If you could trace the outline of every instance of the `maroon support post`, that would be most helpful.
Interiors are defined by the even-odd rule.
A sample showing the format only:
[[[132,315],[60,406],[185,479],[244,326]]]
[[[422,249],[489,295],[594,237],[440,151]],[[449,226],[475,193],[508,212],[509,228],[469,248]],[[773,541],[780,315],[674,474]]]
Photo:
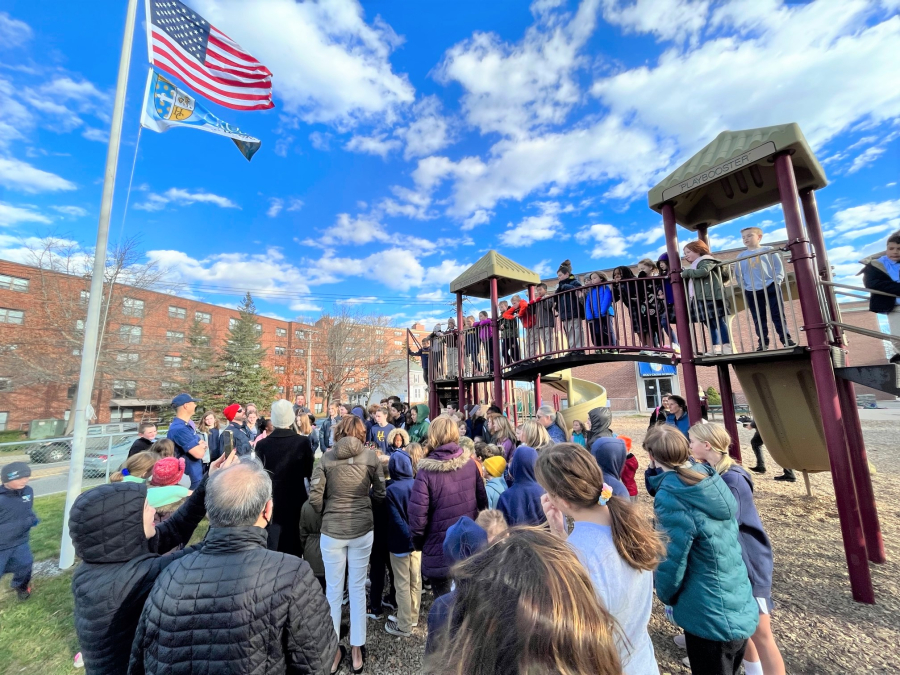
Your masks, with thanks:
[[[498,281],[496,277],[490,278],[491,310],[492,323],[491,338],[493,357],[493,392],[494,404],[503,409],[503,389],[501,371],[501,358],[499,332],[498,299]]]
[[[877,509],[858,412],[853,385],[850,381],[838,378],[837,384],[844,423],[844,430],[849,450],[857,499],[865,540],[868,559],[872,562],[880,564],[887,562]],[[814,194],[810,188],[801,192],[800,197],[808,234],[815,251],[819,276],[824,281],[831,281],[831,272]],[[838,316],[835,296],[832,288],[824,287],[824,294],[827,299],[832,317],[836,320]],[[834,328],[837,346],[843,346],[842,334],[839,328]]]
[[[801,221],[796,182],[789,154],[779,154],[775,160],[777,182],[788,235],[791,257],[796,277],[800,302],[820,411],[831,468],[831,473],[853,597],[856,601],[874,604],[874,594],[867,558],[866,543],[861,524],[853,479],[852,467],[843,432],[843,418],[821,309],[818,300],[816,278],[809,246]]]
[[[541,406],[541,376],[537,375],[535,378],[535,410]],[[529,303],[533,303],[535,294],[534,285],[530,285],[528,291]],[[538,341],[536,338],[531,343],[535,348],[535,352]],[[527,335],[526,340],[528,341],[531,337],[531,335]],[[531,354],[532,357],[537,357],[537,354]],[[536,330],[534,327],[528,330]]]
[[[704,243],[708,246],[710,245],[709,241],[708,230],[708,226],[705,222],[697,226],[698,239]]]
[[[677,322],[677,332],[681,353],[681,362],[685,386],[684,397],[688,405],[689,420],[692,425],[701,421],[702,417],[698,392],[699,386],[694,359],[689,320],[689,314],[681,271],[681,257],[678,245],[677,228],[673,207],[669,202],[662,206],[663,221],[671,272],[670,277],[673,288],[673,296]]]
[[[465,404],[464,369],[464,344],[463,321],[463,296],[461,292],[457,292],[457,329],[456,344],[457,350],[458,388],[458,399],[457,401],[458,409],[462,409]]]
[[[732,440],[729,450],[729,455],[738,462],[742,462],[742,456],[737,421],[735,415],[734,398],[729,368],[728,364],[718,364],[717,368],[724,424]]]

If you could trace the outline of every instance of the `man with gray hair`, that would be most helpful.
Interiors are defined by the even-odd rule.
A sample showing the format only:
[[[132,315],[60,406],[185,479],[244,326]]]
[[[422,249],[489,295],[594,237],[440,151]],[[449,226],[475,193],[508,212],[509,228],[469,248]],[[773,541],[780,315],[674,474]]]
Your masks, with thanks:
[[[292,555],[266,550],[267,528],[273,510],[271,478],[258,461],[246,458],[239,464],[210,476],[206,489],[206,505],[210,528],[201,550],[182,557],[158,577],[145,604],[132,647],[129,675],[161,675],[176,671],[225,674],[262,673],[325,673],[338,655],[338,639],[331,622],[329,606],[308,563]]]

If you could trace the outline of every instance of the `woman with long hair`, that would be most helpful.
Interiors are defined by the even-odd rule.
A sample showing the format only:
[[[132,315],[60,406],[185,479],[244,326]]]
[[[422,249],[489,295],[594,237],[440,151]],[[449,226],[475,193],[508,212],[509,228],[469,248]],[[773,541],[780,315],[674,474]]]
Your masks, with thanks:
[[[546,404],[541,406],[537,409],[535,417],[540,424],[544,426],[551,440],[557,443],[566,442],[567,438],[567,433],[565,420],[561,414],[551,406]]]
[[[618,675],[622,672],[614,640],[615,622],[599,601],[587,572],[569,546],[558,537],[541,528],[516,528],[502,534],[490,545],[455,566],[456,596],[446,623],[436,636],[436,649],[426,661],[424,672],[430,675],[494,675],[498,673],[528,675]]]
[[[202,436],[207,443],[208,449],[208,458],[209,462],[214,461],[221,455],[220,441],[220,432],[218,419],[216,415],[213,411],[207,411],[203,415],[197,428],[198,433]]]
[[[686,244],[683,249],[684,256],[689,265],[681,274],[687,281],[691,322],[704,324],[710,334],[713,354],[731,354],[732,350],[728,326],[728,316],[731,310],[723,288],[723,283],[729,280],[727,276],[728,268],[722,266],[722,272],[718,270],[722,263],[712,256],[708,246],[704,241],[696,240]]]
[[[309,500],[314,510],[323,515],[320,544],[326,575],[326,592],[335,632],[340,636],[345,570],[347,571],[350,612],[351,669],[361,673],[366,661],[366,577],[374,535],[373,503],[378,505],[385,499],[385,480],[380,461],[375,451],[365,446],[366,428],[362,418],[352,415],[342,419],[335,430],[335,445],[323,454],[313,473]],[[345,651],[342,646],[330,672],[337,673]]]
[[[516,446],[516,435],[512,424],[507,417],[501,414],[493,413],[488,416],[488,429],[492,443],[501,449],[504,459],[510,458]]]
[[[746,675],[783,675],[785,670],[784,662],[772,633],[770,616],[774,606],[771,596],[773,557],[771,543],[762,523],[753,498],[753,482],[750,474],[734,461],[728,453],[732,440],[727,430],[723,425],[714,422],[694,424],[689,431],[691,455],[697,460],[714,468],[727,485],[738,504],[737,518],[742,556],[747,569],[754,596],[759,607],[759,624],[747,645],[743,663]]]
[[[536,420],[527,420],[522,424],[518,434],[518,439],[522,445],[531,447],[539,452],[544,448],[552,446],[553,442],[544,426]],[[510,456],[507,461],[512,461]]]
[[[649,517],[627,499],[614,496],[593,456],[583,446],[573,443],[556,444],[539,455],[535,469],[537,480],[546,492],[541,500],[551,531],[573,547],[587,569],[602,604],[612,615],[622,630],[622,639],[616,642],[624,673],[628,675],[645,675],[658,672],[653,646],[647,630],[652,608],[653,588],[653,574],[665,549]],[[571,534],[567,532],[565,517],[571,518],[575,524]]]
[[[650,456],[650,467],[645,474],[649,493],[655,494],[654,507],[659,527],[667,537],[666,556],[657,569],[655,578],[657,597],[665,604],[671,606],[674,622],[684,629],[686,646],[692,672],[713,675],[738,675],[748,639],[756,631],[759,621],[759,611],[743,561],[736,518],[738,505],[727,485],[714,469],[701,463],[691,464],[688,440],[676,427],[665,425],[649,430],[643,446]]]
[[[447,530],[463,515],[475,520],[479,511],[488,507],[485,485],[480,471],[472,456],[460,447],[458,426],[454,418],[441,414],[429,427],[426,456],[418,462],[415,480],[408,508],[410,534],[423,552],[422,575],[430,580],[436,598],[450,591],[449,566],[444,556],[443,546]]]

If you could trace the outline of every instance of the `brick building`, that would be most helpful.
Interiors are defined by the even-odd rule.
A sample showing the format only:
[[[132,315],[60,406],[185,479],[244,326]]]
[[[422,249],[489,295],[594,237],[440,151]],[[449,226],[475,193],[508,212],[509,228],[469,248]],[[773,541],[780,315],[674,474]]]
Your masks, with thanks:
[[[77,384],[90,283],[90,278],[0,260],[0,429],[24,429],[33,419],[68,419]],[[182,387],[179,375],[190,356],[188,337],[196,321],[201,326],[209,345],[215,350],[225,342],[230,325],[240,317],[235,309],[116,283],[105,300],[102,342],[92,401],[98,422],[141,419],[145,414],[154,417]],[[258,316],[258,330],[265,355],[263,364],[275,374],[281,395],[291,399],[298,394],[306,394],[311,410],[322,412],[325,401],[315,376],[320,357],[316,337],[324,326]],[[374,330],[373,339],[381,340],[392,359],[406,356],[406,329],[388,326]],[[342,394],[357,393],[367,387],[367,374],[362,372],[346,384]],[[420,324],[411,328],[420,337],[428,334]],[[265,410],[267,401],[257,403]]]

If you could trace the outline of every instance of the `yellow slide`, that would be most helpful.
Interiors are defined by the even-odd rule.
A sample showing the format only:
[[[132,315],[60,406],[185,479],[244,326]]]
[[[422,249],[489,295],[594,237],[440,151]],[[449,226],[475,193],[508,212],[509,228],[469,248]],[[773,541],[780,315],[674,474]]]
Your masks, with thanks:
[[[567,432],[571,432],[572,422],[577,419],[583,422],[587,420],[588,412],[597,407],[604,407],[607,403],[607,392],[603,386],[589,381],[573,377],[570,368],[556,373],[561,379],[547,383],[553,387],[568,394],[568,407],[562,410],[561,413],[566,422]]]

